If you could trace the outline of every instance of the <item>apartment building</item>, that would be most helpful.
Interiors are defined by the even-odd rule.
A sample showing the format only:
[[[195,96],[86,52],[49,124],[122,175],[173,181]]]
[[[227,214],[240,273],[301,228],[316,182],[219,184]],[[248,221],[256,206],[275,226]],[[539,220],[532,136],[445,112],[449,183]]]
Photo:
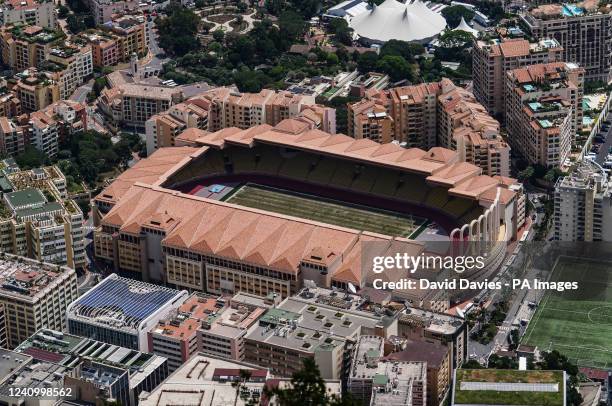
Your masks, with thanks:
[[[245,342],[244,337],[252,330],[256,327],[257,320],[264,314],[269,307],[259,304],[255,304],[243,301],[239,296],[244,297],[244,294],[237,294],[229,300],[229,305],[211,322],[203,323],[198,331],[198,349],[201,353],[242,362],[245,358]]]
[[[612,16],[608,7],[595,0],[589,0],[578,4],[544,4],[532,9],[521,16],[522,21],[530,34],[538,40],[552,38],[556,40],[563,48],[562,60],[568,62],[579,64],[585,71],[585,81],[602,81],[607,83],[611,78],[610,74],[612,46]]]
[[[0,117],[4,117],[13,118],[21,115],[21,103],[17,96],[15,92],[7,89],[6,84],[6,80],[0,78]]]
[[[62,331],[66,326],[66,309],[71,302],[77,298],[77,279],[76,272],[72,269],[25,258],[2,253],[0,259],[0,302],[4,307],[8,348],[14,348],[37,331],[43,327]]]
[[[57,124],[53,118],[40,111],[31,113],[29,122],[32,130],[30,139],[32,144],[39,150],[52,158],[57,154],[58,148],[58,129]]]
[[[348,134],[357,139],[369,139],[381,143],[388,143],[394,140],[394,121],[391,115],[388,114],[386,106],[377,100],[364,99],[352,105],[348,110]]]
[[[30,68],[22,73],[17,75],[18,81],[14,88],[15,92],[23,110],[30,112],[37,111],[43,109],[51,104],[60,100],[60,88],[55,76],[48,72],[41,72],[34,68]]]
[[[204,95],[211,103],[208,122],[208,131],[216,131],[224,128],[233,127],[247,129],[253,126],[263,124],[276,125],[285,119],[297,116],[301,111],[303,106],[310,106],[315,104],[314,96],[308,95],[296,95],[290,92],[265,89],[258,93],[241,93],[229,88],[218,88],[205,93]]]
[[[366,138],[365,135],[370,135],[369,139],[394,140],[404,144],[408,147],[422,148],[427,149],[436,145],[436,120],[437,100],[440,90],[440,83],[428,83],[411,86],[399,87],[382,91],[373,89],[366,92],[366,98],[360,102],[348,106],[348,135],[357,138]],[[368,120],[368,115],[374,114],[373,120]],[[369,121],[377,128],[369,128]],[[383,109],[387,113],[387,117],[382,115]],[[375,103],[368,104],[365,100],[370,100]],[[377,112],[379,116],[376,121]]]
[[[259,320],[257,326],[245,338],[245,361],[271,369],[275,375],[289,377],[301,368],[303,358],[314,358],[321,372],[321,376],[326,379],[340,379],[349,372],[353,345],[360,335],[376,335],[384,338],[397,333],[398,323],[394,316],[380,315],[359,310],[360,297],[348,294],[337,297],[330,291],[322,295],[315,295],[306,288],[298,295],[287,298],[276,307],[268,310]]]
[[[44,328],[37,331],[15,349],[16,353],[32,357],[36,361],[45,361],[65,369],[62,377],[65,381],[65,386],[73,388],[73,398],[78,401],[95,404],[101,397],[114,399],[127,406],[136,406],[141,392],[151,392],[169,375],[167,359],[156,355],[105,343],[85,337],[81,337],[48,328]]]
[[[252,125],[265,124],[276,125],[280,117],[293,117],[311,127],[335,134],[336,128],[335,109],[313,104],[313,98],[304,99],[300,96],[293,96],[289,93],[276,93],[267,89],[258,94],[232,94],[228,88],[220,88],[203,93],[171,107],[167,111],[151,117],[145,124],[147,150],[149,154],[159,148],[177,145],[175,140],[184,130],[192,128],[209,131],[231,127],[235,127],[247,129]]]
[[[49,122],[56,126],[59,140],[63,140],[72,134],[87,130],[88,125],[87,105],[75,101],[69,100],[61,100],[52,104],[36,113],[44,114],[44,120]]]
[[[38,66],[47,60],[54,43],[60,40],[61,36],[56,31],[33,25],[27,26],[18,25],[2,27],[0,34],[0,44],[2,51],[2,60],[4,64],[17,71],[22,71],[29,68]]]
[[[400,344],[399,351],[388,354],[384,359],[389,362],[422,362],[426,364],[427,376],[427,383],[426,392],[428,405],[439,405],[443,403],[447,396],[451,385],[452,373],[453,373],[451,347],[438,342],[429,342],[420,340],[416,341],[409,340]]]
[[[98,107],[112,125],[144,128],[146,121],[155,115],[166,111],[173,105],[181,102],[183,98],[183,94],[180,89],[140,84],[124,83],[111,89],[105,89],[98,101]]]
[[[121,277],[111,274],[100,283],[71,303],[67,310],[68,330],[71,334],[92,338],[106,343],[143,351],[152,351],[149,347],[148,333],[150,326],[155,325],[173,310],[179,307],[187,297],[187,292],[172,289]]]
[[[86,38],[92,49],[92,58],[93,66],[96,67],[113,66],[123,60],[120,57],[119,45],[114,36],[102,31],[94,33],[86,33],[82,36]]]
[[[455,86],[449,79],[442,79],[441,84],[441,93],[438,97],[438,145],[457,151],[460,161],[471,163],[483,169],[483,173],[492,176],[510,176],[510,146],[500,137],[500,125],[498,121],[489,115],[485,108],[477,102],[473,94],[462,88]]]
[[[6,117],[0,116],[0,154],[7,156],[14,156],[24,151],[27,141],[27,131],[24,131],[23,127],[17,125]]]
[[[402,405],[423,406],[428,404],[426,396],[427,388],[427,370],[425,362],[402,361],[398,360],[388,361],[384,359],[384,339],[378,336],[362,335],[358,339],[347,382],[347,389],[357,401],[361,401],[363,405],[378,406],[398,406]]]
[[[457,150],[461,161],[471,163],[480,167],[485,174],[492,176],[509,174],[509,146],[501,139],[499,123],[488,114],[483,106],[478,103],[470,92],[456,86],[447,78],[439,82],[400,87],[382,91],[368,91],[364,100],[348,105],[348,135],[358,139],[365,138],[384,143],[395,141],[408,148],[417,148],[428,149],[436,145]]]
[[[56,166],[45,167],[5,174],[9,190],[3,194],[0,215],[0,251],[28,257],[41,261],[77,268],[83,267],[86,263],[83,223],[83,215],[77,204],[72,200],[67,198],[66,179]]]
[[[10,24],[19,23],[27,25],[34,25],[46,28],[53,29],[57,29],[57,17],[54,3],[45,1],[39,2],[35,0],[9,0],[4,2],[0,7],[0,25],[5,26]]]
[[[156,149],[176,145],[175,140],[183,131],[189,128],[194,128],[202,130],[208,130],[208,116],[211,103],[208,99],[202,96],[197,96],[180,103],[172,106],[166,111],[151,117],[145,124],[147,152],[150,156]]]
[[[546,64],[532,65],[507,72],[506,89],[506,120],[509,144],[531,164],[539,164],[549,168],[566,165],[575,136],[582,124],[582,105],[584,74],[584,69],[572,63],[557,62]]]
[[[91,46],[67,42],[63,44],[57,44],[51,50],[47,59],[49,63],[57,65],[57,79],[61,99],[69,99],[73,92],[90,77],[93,75],[93,59]]]
[[[212,325],[214,321],[222,311],[225,302],[219,298],[207,296],[195,292],[190,296],[178,307],[157,323],[148,333],[148,346],[150,351],[168,359],[168,367],[170,372],[175,371],[191,357],[199,351],[198,329],[203,325]]]
[[[451,370],[458,368],[467,360],[468,352],[468,344],[467,325],[463,319],[444,313],[439,313],[413,307],[410,307],[401,312],[398,318],[398,336],[413,341],[423,341],[442,344],[449,347],[451,354]]]
[[[557,62],[563,61],[563,48],[556,39],[542,39],[536,42],[531,42],[522,38],[506,38],[499,36],[491,39],[480,39],[475,41],[472,53],[473,93],[476,99],[480,103],[494,116],[502,119],[505,112],[504,104],[506,75],[507,71],[530,65]]]
[[[145,21],[143,17],[138,18],[132,15],[122,15],[118,16],[113,16],[112,20],[104,24],[104,29],[108,31],[113,37],[117,45],[117,56],[120,61],[129,61],[132,55],[144,56],[148,52],[146,37]]]
[[[555,186],[554,207],[554,214],[555,240],[564,241],[612,241],[612,209],[611,190],[608,175],[596,164],[585,159],[568,175],[558,180]]]
[[[86,4],[87,4],[95,20],[97,25],[102,25],[113,20],[112,19],[113,15],[135,10],[139,9],[139,2],[134,0],[87,0]]]

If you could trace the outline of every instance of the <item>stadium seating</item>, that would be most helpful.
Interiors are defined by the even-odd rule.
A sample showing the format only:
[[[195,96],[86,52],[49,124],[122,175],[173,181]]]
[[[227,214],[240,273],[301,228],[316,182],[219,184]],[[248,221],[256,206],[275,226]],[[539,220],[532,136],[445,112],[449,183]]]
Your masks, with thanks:
[[[389,172],[378,177],[371,191],[372,193],[389,197],[393,197],[395,194],[398,185],[399,173]]]
[[[441,187],[434,187],[428,193],[424,203],[429,206],[436,208],[441,208],[448,202],[448,197],[447,190]]]
[[[409,201],[415,203],[421,204],[426,197],[429,189],[425,184],[422,178],[418,177],[417,175],[403,174],[401,180],[402,178],[402,183],[398,188],[395,195],[398,198]]]
[[[233,164],[234,173],[247,172],[253,172],[256,168],[256,160],[255,162],[256,155],[247,150],[243,148],[233,148],[230,152],[231,161]]]
[[[349,161],[347,162],[339,162],[333,175],[330,184],[335,185],[340,187],[349,188],[353,180],[355,173],[355,164]]]
[[[447,213],[455,218],[459,219],[460,218],[467,213],[470,209],[474,207],[474,202],[469,200],[455,197],[450,199],[447,204],[443,207],[443,211]]]
[[[337,160],[332,159],[324,157],[320,157],[314,168],[312,169],[307,177],[308,181],[326,185],[329,183],[338,163]]]
[[[282,159],[278,151],[273,148],[262,148],[260,154],[260,158],[256,168],[257,171],[267,174],[275,175],[279,173],[280,167],[281,167]]]
[[[351,184],[351,189],[360,192],[366,193],[370,193],[371,190],[379,174],[377,171],[370,167],[366,166],[362,166],[361,169],[360,174],[356,176]]]
[[[317,161],[315,160],[319,158],[307,153],[300,153],[293,158],[285,159],[279,171],[279,175],[299,180],[306,180],[310,169],[311,163]]]

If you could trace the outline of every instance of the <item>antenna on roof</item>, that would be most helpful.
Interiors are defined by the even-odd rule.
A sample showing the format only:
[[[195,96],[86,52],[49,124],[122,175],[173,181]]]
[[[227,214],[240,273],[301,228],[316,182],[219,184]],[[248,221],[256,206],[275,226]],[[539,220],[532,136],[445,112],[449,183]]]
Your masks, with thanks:
[[[353,294],[357,294],[357,291],[355,286],[350,282],[348,282],[348,288],[349,292]]]

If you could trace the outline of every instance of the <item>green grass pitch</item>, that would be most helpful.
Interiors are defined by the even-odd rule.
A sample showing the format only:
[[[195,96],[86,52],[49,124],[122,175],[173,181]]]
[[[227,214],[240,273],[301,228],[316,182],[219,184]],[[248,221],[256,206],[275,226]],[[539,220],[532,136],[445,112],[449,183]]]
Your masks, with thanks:
[[[248,184],[239,188],[225,199],[230,203],[263,210],[339,226],[393,236],[409,237],[414,238],[422,231],[427,223],[426,219],[414,216],[406,216],[396,213],[381,211],[368,207],[348,205],[341,202],[319,199],[313,196],[292,193],[285,191],[252,184]]]
[[[578,291],[550,292],[542,300],[522,340],[523,344],[537,345],[540,350],[557,350],[581,366],[605,368],[612,368],[612,264],[565,257],[561,257],[554,270],[551,280],[564,281],[576,281],[580,284]]]

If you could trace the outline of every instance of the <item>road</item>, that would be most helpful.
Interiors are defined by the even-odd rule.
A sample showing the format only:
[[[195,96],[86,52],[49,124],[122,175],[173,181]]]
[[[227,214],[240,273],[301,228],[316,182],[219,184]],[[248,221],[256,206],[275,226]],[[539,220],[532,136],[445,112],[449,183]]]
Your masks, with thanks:
[[[607,133],[603,132],[599,132],[606,134],[604,143],[601,146],[596,158],[596,162],[601,165],[605,162],[609,150],[612,145],[612,125],[609,125]],[[610,112],[606,118],[606,119],[610,119]]]
[[[148,45],[151,56],[148,57],[146,62],[142,64],[142,68],[150,70],[157,71],[161,70],[163,64],[169,61],[169,58],[160,58],[156,55],[164,53],[164,50],[159,46],[158,39],[158,34],[153,21],[147,21],[146,25],[147,35],[149,39],[149,45]]]
[[[81,103],[86,103],[87,101],[87,94],[91,91],[92,91],[94,80],[93,78],[86,83],[78,87],[75,91],[70,97],[70,101],[71,100]]]

